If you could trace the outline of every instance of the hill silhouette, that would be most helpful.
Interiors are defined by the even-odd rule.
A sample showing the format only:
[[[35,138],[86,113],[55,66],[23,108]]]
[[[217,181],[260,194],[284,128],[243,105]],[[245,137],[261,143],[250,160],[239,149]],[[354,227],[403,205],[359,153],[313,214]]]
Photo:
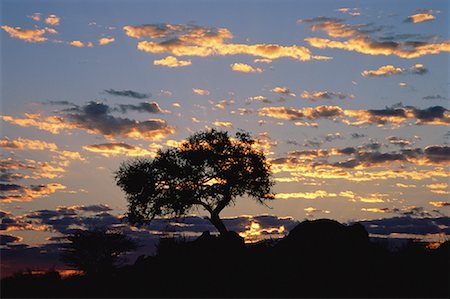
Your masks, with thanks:
[[[432,249],[419,242],[410,242],[394,253],[378,243],[372,243],[365,228],[357,223],[349,226],[327,219],[301,222],[284,238],[277,240],[268,240],[246,245],[241,237],[233,232],[216,236],[206,232],[193,241],[170,238],[161,238],[156,255],[150,256],[140,256],[133,265],[125,266],[98,277],[75,276],[62,279],[56,271],[43,274],[22,274],[2,279],[1,297],[366,297],[406,297],[447,298],[449,294],[448,285],[450,264],[448,240],[436,249]]]

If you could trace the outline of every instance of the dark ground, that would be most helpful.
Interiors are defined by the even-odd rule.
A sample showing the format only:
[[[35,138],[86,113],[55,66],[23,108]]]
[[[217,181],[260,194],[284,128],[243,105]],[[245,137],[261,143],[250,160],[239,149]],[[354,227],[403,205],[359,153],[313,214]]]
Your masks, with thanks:
[[[389,251],[385,245],[370,242],[366,231],[362,225],[356,224],[347,227],[335,221],[323,219],[302,222],[283,239],[245,245],[237,234],[230,232],[227,236],[215,237],[205,233],[197,239],[189,242],[170,239],[161,240],[157,255],[139,258],[134,265],[126,266],[111,272],[96,276],[74,276],[62,280],[57,271],[39,275],[21,274],[1,280],[1,297],[189,297],[350,297],[377,298],[381,297],[398,298],[449,298],[450,241],[444,242],[438,249],[428,249],[424,244],[411,242],[396,252]]]

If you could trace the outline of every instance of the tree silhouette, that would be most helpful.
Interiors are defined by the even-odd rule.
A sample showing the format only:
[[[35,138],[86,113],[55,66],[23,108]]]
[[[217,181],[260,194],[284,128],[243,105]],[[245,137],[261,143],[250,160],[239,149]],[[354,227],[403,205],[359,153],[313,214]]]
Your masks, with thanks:
[[[121,254],[133,250],[137,248],[137,244],[119,231],[107,230],[81,230],[72,234],[67,237],[68,243],[63,246],[63,250],[61,254],[61,260],[67,264],[73,266],[89,275],[95,275],[109,273],[116,267]]]
[[[216,227],[220,234],[224,234],[228,231],[218,215],[224,208],[234,203],[237,197],[246,195],[262,203],[268,199],[274,199],[270,189],[273,185],[270,175],[270,167],[262,151],[255,148],[255,142],[247,132],[237,132],[234,138],[230,138],[227,132],[212,129],[207,131],[199,132],[191,136],[178,147],[158,152],[154,159],[139,159],[124,162],[115,174],[116,183],[126,194],[128,202],[128,218],[131,223],[137,224],[152,220],[155,216],[173,216],[177,217],[187,214],[192,208],[200,207],[210,213],[209,221]]]

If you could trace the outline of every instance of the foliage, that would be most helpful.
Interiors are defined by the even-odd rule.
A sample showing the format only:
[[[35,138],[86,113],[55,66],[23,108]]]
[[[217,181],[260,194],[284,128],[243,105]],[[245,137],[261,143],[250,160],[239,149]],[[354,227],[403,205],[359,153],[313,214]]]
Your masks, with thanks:
[[[271,189],[273,185],[270,175],[270,166],[263,153],[255,148],[255,142],[248,133],[238,132],[234,138],[230,138],[227,132],[213,130],[196,133],[191,136],[178,147],[160,151],[154,159],[140,159],[124,162],[115,174],[116,183],[126,194],[129,205],[128,218],[131,223],[140,223],[151,220],[157,216],[183,216],[195,207],[200,207],[209,212],[211,217],[209,219],[216,227],[221,234],[226,233],[226,229],[219,217],[219,213],[227,206],[234,203],[237,197],[246,195],[262,203],[266,200],[274,198]]]
[[[133,250],[137,248],[137,244],[119,231],[107,230],[95,230],[91,231],[85,230],[81,230],[72,234],[67,237],[68,243],[63,247],[63,251],[61,255],[61,260],[67,264],[73,266],[89,275],[104,274],[112,271],[117,265],[120,255],[126,252]]]

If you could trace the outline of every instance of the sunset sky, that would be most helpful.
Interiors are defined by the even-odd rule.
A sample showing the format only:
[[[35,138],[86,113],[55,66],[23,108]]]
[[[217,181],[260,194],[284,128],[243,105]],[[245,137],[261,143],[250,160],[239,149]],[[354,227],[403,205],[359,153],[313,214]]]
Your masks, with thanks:
[[[195,132],[209,128],[223,129],[233,133],[240,129],[250,132],[271,163],[275,182],[276,199],[265,206],[244,198],[222,212],[224,217],[268,214],[281,221],[329,217],[343,222],[408,216],[417,218],[449,216],[449,91],[449,6],[447,1],[83,1],[31,1],[3,0],[1,4],[1,185],[2,227],[5,237],[1,245],[42,245],[61,233],[56,220],[67,220],[66,227],[88,225],[79,219],[94,219],[85,214],[116,217],[126,213],[124,194],[115,186],[113,173],[124,160],[138,156],[153,157],[158,149],[173,146]]]

